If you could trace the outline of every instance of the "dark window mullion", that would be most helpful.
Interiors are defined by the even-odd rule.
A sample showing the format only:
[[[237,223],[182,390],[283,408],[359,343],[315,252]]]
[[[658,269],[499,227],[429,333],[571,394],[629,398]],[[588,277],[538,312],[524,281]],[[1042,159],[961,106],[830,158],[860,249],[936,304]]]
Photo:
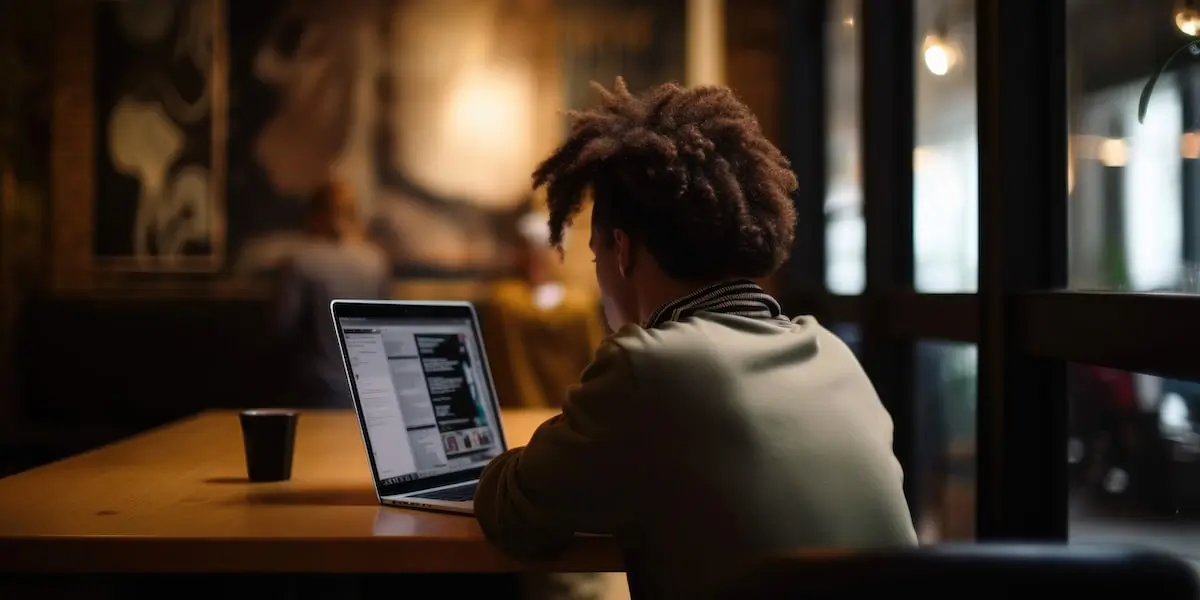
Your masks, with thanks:
[[[795,199],[797,214],[796,238],[789,262],[785,268],[785,297],[792,313],[816,314],[824,317],[810,301],[824,291],[826,262],[825,251],[826,222],[824,213],[827,173],[826,146],[827,127],[826,118],[827,47],[825,38],[827,3],[808,0],[788,0],[786,7],[791,34],[786,36],[783,91],[784,123],[783,150],[791,162],[799,183]]]
[[[1067,141],[1065,0],[977,0],[977,30],[980,187],[980,324],[978,410],[977,536],[981,539],[1065,539],[1067,535],[1066,410],[1064,364],[1059,360],[1032,358],[1023,352],[1014,294],[1066,286],[1066,192]]]
[[[894,292],[913,289],[913,160],[915,107],[914,72],[914,4],[912,0],[863,0],[860,32],[861,80],[861,128],[863,213],[866,233],[866,281],[862,336],[862,356],[865,367],[895,423],[894,449],[906,473],[905,489],[914,518],[919,514],[918,495],[920,474],[915,463],[915,420],[913,378],[913,341],[894,338],[888,334],[888,296]]]

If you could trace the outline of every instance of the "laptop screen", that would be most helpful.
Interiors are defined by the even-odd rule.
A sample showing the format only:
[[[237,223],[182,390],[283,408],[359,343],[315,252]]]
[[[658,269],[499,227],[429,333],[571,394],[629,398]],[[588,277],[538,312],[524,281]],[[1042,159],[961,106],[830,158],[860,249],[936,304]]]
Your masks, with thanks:
[[[482,356],[471,319],[381,319],[344,318],[340,320],[350,375],[357,392],[363,424],[381,488],[482,466],[503,450]]]

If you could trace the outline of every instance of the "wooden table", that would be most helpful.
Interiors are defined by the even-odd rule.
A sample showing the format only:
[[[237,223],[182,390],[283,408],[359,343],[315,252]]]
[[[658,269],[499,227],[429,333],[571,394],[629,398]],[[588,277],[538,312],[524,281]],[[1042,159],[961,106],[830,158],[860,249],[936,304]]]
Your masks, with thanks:
[[[484,573],[529,571],[582,572],[620,571],[622,567],[617,546],[605,538],[581,538],[563,558],[546,563],[520,563],[507,558],[488,545],[473,517],[381,507],[377,504],[355,415],[339,411],[306,411],[300,417],[292,481],[284,483],[247,484],[237,412],[216,410],[91,452],[0,480],[0,571],[52,573],[435,573],[439,572]],[[510,446],[524,445],[538,424],[554,413],[546,410],[505,411],[503,418]]]

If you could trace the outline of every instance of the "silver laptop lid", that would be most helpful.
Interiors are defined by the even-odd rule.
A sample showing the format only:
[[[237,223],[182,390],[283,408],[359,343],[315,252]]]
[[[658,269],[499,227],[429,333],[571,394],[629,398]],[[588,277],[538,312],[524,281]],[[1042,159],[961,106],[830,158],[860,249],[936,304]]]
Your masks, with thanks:
[[[475,312],[468,302],[378,302],[335,300],[331,306],[351,390],[379,497],[393,496],[476,479],[490,460],[507,449],[500,423],[498,405]]]

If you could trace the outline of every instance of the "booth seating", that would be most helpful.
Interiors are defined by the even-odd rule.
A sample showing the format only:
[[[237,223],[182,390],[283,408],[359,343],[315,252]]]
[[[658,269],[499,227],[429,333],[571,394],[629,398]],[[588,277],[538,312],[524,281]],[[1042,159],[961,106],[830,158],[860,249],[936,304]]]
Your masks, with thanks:
[[[1157,551],[1126,546],[1047,544],[950,544],[903,551],[859,552],[799,552],[766,558],[746,568],[742,576],[717,593],[713,600],[801,600],[911,596],[925,600],[990,600],[1030,598],[1041,595],[1065,598],[1136,598],[1148,600],[1194,600],[1200,596],[1196,566],[1180,558]]]

